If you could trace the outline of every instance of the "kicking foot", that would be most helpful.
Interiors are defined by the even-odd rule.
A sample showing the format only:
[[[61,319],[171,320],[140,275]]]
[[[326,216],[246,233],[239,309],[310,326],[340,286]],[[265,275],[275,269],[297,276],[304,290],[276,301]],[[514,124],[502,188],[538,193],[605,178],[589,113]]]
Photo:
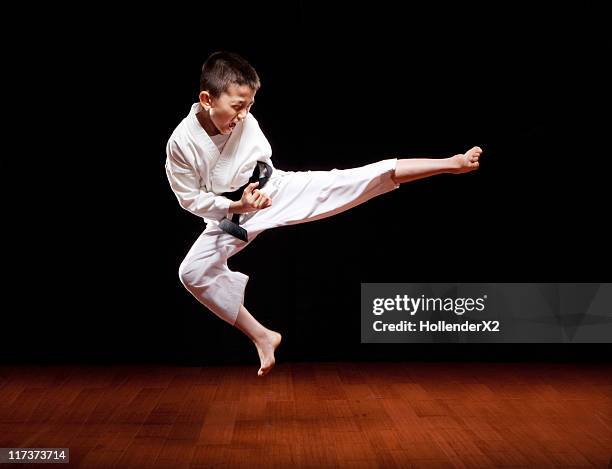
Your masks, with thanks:
[[[282,338],[281,334],[270,330],[263,338],[256,341],[254,341],[260,358],[261,366],[258,372],[258,376],[263,377],[274,367],[275,363],[274,351],[280,343]]]
[[[455,163],[455,167],[452,172],[456,174],[460,174],[470,172],[478,169],[479,165],[479,158],[483,151],[479,146],[475,146],[463,154],[457,154],[452,157]]]

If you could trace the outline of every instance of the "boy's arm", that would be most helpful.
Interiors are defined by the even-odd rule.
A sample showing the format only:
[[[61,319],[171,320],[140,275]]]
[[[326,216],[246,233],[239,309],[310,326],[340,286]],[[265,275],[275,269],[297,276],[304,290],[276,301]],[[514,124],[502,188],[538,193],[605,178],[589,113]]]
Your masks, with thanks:
[[[178,200],[182,208],[198,216],[219,221],[228,215],[229,208],[232,201],[224,196],[218,196],[211,192],[206,192],[199,187],[198,180],[194,169],[188,164],[183,159],[177,152],[168,151],[165,168],[170,185]]]
[[[229,214],[238,213],[244,213],[241,200],[237,201],[231,201],[228,211]]]

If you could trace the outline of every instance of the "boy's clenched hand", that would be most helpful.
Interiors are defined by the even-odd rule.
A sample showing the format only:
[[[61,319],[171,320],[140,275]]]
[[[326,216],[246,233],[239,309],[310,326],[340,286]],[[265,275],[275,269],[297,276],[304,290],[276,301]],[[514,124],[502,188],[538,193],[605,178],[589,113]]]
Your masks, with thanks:
[[[238,206],[231,211],[235,213],[247,213],[260,210],[271,206],[272,202],[271,198],[260,190],[255,188],[259,185],[259,182],[255,182],[249,184],[244,190]]]

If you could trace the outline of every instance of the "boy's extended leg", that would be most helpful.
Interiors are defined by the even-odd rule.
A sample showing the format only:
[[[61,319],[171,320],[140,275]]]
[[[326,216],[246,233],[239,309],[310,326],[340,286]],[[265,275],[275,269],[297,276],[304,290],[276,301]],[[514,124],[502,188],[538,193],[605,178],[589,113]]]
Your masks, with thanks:
[[[458,174],[473,171],[479,167],[478,159],[483,151],[478,147],[474,147],[467,152],[442,159],[428,158],[388,159],[362,166],[343,170],[287,172],[277,183],[267,184],[273,188],[266,187],[262,190],[272,198],[272,206],[242,217],[241,226],[247,230],[250,239],[266,229],[282,226],[308,222],[328,217],[347,210],[375,197],[397,189],[400,184],[442,173]]]
[[[458,174],[472,171],[478,169],[479,165],[479,161],[482,151],[481,147],[473,147],[464,154],[457,154],[452,157],[440,159],[424,158],[420,158],[402,159],[398,160],[393,178],[398,183],[405,183],[443,173],[447,173]]]
[[[272,206],[245,216],[240,225],[248,232],[249,239],[267,229],[318,220],[337,214],[356,206],[370,199],[398,188],[400,184],[393,180],[397,159],[387,159],[359,167],[347,169],[333,169],[329,171],[310,171],[290,172],[282,178],[278,186],[272,189],[264,188],[263,192],[269,191],[272,201]]]

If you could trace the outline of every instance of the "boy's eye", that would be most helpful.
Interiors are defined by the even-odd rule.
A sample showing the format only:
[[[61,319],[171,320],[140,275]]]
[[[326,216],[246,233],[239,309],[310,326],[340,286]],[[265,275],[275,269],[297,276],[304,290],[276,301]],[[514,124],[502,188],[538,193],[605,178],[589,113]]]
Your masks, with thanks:
[[[239,111],[244,107],[246,107],[246,109],[250,109],[254,103],[251,103],[247,105],[234,105],[233,108],[234,109],[237,111]]]

